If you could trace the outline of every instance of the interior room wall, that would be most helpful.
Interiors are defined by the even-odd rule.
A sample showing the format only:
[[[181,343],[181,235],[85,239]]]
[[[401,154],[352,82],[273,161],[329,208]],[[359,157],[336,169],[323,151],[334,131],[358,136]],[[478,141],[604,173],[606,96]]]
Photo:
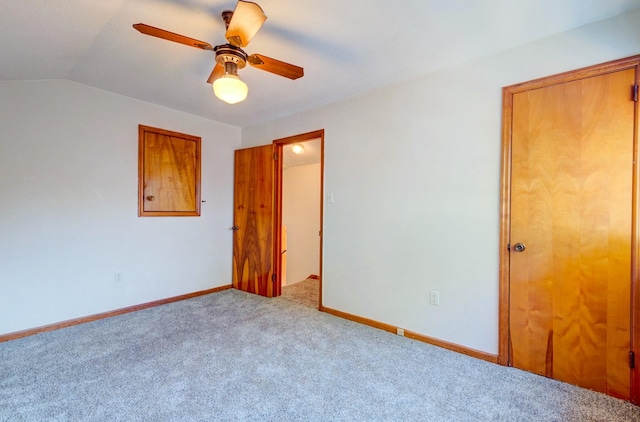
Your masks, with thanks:
[[[231,284],[233,151],[240,147],[240,129],[75,83],[60,81],[19,81],[0,82],[0,334],[13,332],[224,285]],[[200,217],[137,217],[138,165],[138,124],[152,126],[202,137],[202,208]],[[116,283],[115,272],[122,273],[122,280]]]
[[[379,321],[488,353],[497,354],[498,338],[498,259],[502,87],[537,78],[640,53],[640,10],[584,26],[473,62],[292,116],[241,130],[243,147],[268,144],[271,140],[325,128],[325,194],[333,194],[333,204],[325,201],[323,269],[323,306]],[[429,305],[430,290],[440,291],[440,306]]]
[[[320,220],[320,164],[312,164],[285,168],[283,172],[283,189],[282,212],[283,223],[287,228],[287,261],[286,274],[287,286],[304,280],[310,275],[319,275],[319,262],[320,244],[319,240]]]

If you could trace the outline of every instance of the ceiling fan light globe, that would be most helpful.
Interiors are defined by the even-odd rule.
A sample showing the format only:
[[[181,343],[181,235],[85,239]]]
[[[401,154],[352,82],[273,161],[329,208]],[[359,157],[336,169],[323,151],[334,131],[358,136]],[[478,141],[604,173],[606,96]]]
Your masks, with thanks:
[[[224,75],[214,81],[212,85],[215,96],[221,100],[229,104],[235,104],[243,101],[246,99],[248,92],[248,87],[238,76],[232,75]]]

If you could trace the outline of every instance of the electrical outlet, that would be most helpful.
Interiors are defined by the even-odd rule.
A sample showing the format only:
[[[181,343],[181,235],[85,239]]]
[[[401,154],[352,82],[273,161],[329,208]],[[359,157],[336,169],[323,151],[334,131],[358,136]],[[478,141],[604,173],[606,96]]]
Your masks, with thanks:
[[[430,291],[430,304],[433,305],[439,306],[439,292],[437,291],[432,291],[434,290]]]
[[[122,282],[123,280],[123,273],[121,272],[115,272],[114,275],[114,282],[117,284]]]
[[[404,329],[400,328],[397,328],[397,335],[402,336],[404,336]]]

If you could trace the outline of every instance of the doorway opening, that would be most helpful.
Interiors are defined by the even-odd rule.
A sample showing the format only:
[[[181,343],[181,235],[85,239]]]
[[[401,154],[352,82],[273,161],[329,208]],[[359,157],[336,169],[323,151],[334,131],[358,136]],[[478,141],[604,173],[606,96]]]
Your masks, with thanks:
[[[322,252],[324,141],[324,130],[319,130],[274,141],[276,159],[276,222],[275,226],[276,246],[276,269],[283,297],[294,302],[320,309],[322,301],[321,297],[322,287]]]

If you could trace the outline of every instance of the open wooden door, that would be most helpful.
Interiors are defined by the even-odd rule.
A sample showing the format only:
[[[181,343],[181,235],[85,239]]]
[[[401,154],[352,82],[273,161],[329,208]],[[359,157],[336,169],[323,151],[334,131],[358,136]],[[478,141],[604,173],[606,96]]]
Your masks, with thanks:
[[[234,226],[233,265],[233,287],[240,290],[268,297],[280,296],[280,286],[276,281],[274,260],[275,194],[274,178],[275,174],[274,161],[274,150],[272,145],[235,150]]]
[[[526,89],[516,86],[509,100],[512,111],[509,130],[510,168],[508,232],[502,240],[508,242],[504,270],[509,283],[504,288],[508,295],[508,363],[515,367],[632,401],[632,395],[634,310],[633,301],[636,266],[637,188],[635,159],[636,153],[636,106],[633,89],[637,82],[636,66],[622,66],[621,70],[585,73],[585,77],[560,79]]]

